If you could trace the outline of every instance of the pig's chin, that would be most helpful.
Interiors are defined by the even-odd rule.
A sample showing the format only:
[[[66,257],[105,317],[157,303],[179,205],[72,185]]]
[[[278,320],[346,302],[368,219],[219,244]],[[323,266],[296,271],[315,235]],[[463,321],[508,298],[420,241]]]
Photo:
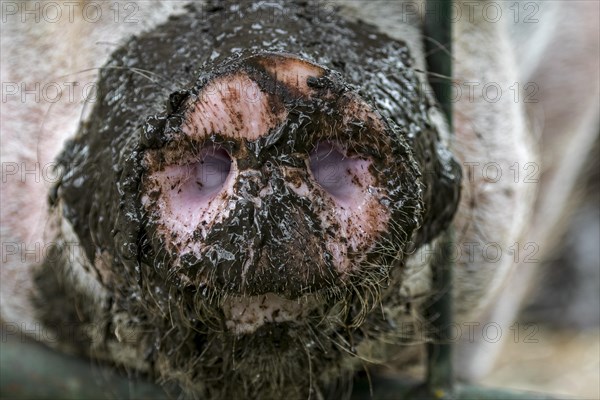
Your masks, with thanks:
[[[226,328],[238,336],[255,333],[261,327],[265,325],[278,325],[288,323],[302,323],[306,320],[310,311],[316,308],[319,302],[315,296],[307,296],[301,299],[293,300],[288,300],[272,293],[268,293],[264,295],[244,297],[232,297],[225,299],[222,303],[222,307]]]

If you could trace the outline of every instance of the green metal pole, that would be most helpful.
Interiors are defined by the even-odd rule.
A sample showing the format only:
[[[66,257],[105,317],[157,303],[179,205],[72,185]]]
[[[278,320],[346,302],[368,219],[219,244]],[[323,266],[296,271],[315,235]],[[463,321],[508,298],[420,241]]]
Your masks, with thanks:
[[[454,382],[454,374],[452,362],[453,356],[453,348],[450,329],[452,325],[453,306],[452,297],[452,271],[453,263],[448,260],[448,255],[451,251],[452,232],[448,232],[440,245],[439,256],[434,262],[434,278],[433,282],[435,299],[427,311],[428,318],[433,326],[433,332],[432,342],[427,344],[427,391],[437,398],[453,398]]]
[[[430,77],[430,84],[443,111],[448,121],[450,132],[452,132],[452,110],[451,91],[452,87],[451,83],[452,71],[452,20],[453,0],[427,0],[426,5],[424,23],[424,27],[426,60]]]
[[[454,376],[452,364],[453,347],[449,339],[453,313],[452,288],[452,269],[453,265],[448,256],[451,252],[451,245],[453,238],[452,232],[448,232],[444,236],[437,256],[434,261],[433,270],[433,291],[436,295],[435,299],[428,309],[428,315],[433,325],[433,341],[427,345],[427,391],[435,398],[453,398]],[[452,0],[428,0],[426,6],[424,28],[428,70],[434,74],[430,84],[447,119],[449,130],[452,134],[452,104],[450,99],[452,68],[452,26],[451,22]]]
[[[96,400],[125,399],[164,399],[168,396],[161,388],[145,380],[129,379],[126,375],[107,365],[60,353],[41,344],[33,341],[14,331],[11,326],[1,326],[0,361],[0,399],[35,399],[39,400],[62,399],[92,399]]]

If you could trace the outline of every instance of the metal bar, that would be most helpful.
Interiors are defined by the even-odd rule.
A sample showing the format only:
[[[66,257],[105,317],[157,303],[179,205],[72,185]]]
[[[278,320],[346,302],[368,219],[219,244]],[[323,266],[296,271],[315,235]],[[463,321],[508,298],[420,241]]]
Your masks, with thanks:
[[[404,380],[397,378],[391,378],[373,377],[371,383],[366,380],[356,382],[354,391],[351,400],[436,400],[442,398],[440,393],[430,393],[424,390],[421,382]],[[534,392],[505,389],[491,388],[479,386],[456,384],[452,395],[452,399],[457,400],[549,400],[558,398],[546,394],[542,394]]]
[[[0,356],[0,398],[15,399],[165,399],[166,393],[159,387],[149,382],[132,380],[110,367],[87,360],[59,353],[39,343],[34,342],[21,334],[9,329],[3,329]]]
[[[60,353],[32,341],[18,334],[8,334],[5,330],[2,334],[2,345],[0,353],[0,398],[23,399],[161,399],[169,398],[160,387],[147,381],[129,378],[108,365],[100,365],[90,361]],[[397,400],[436,399],[435,394],[421,392],[423,387],[421,382],[373,376],[371,382],[366,378],[356,381],[352,400]],[[517,400],[530,399],[534,400],[553,399],[551,396],[530,392],[480,387],[476,386],[457,385],[453,396],[457,400],[476,399]]]
[[[452,87],[451,83],[452,71],[452,26],[451,19],[453,7],[453,0],[426,0],[425,16],[423,24],[426,56],[426,60],[430,77],[429,82],[442,109],[448,121],[450,132],[452,132],[452,110],[451,91]]]
[[[427,387],[429,392],[435,394],[437,398],[445,398],[452,397],[454,382],[454,374],[452,362],[453,344],[449,330],[452,325],[453,306],[452,295],[452,270],[453,264],[447,255],[451,253],[451,249],[453,234],[449,231],[444,237],[439,249],[439,253],[434,262],[434,280],[433,284],[435,296],[435,300],[427,310],[427,315],[433,326],[433,334],[432,341],[427,344]]]
[[[433,287],[436,297],[427,312],[430,321],[432,321],[434,334],[433,341],[427,344],[427,372],[426,391],[438,398],[448,398],[452,397],[454,386],[454,376],[452,364],[453,347],[451,341],[447,340],[450,336],[448,331],[451,327],[453,311],[452,290],[452,263],[447,255],[451,253],[449,247],[453,239],[453,232],[447,232],[444,236],[440,245],[438,256],[434,259],[433,272]],[[452,104],[450,98],[452,67],[452,27],[451,20],[452,0],[427,0],[424,24],[425,46],[427,57],[428,71],[433,74],[430,83],[440,105],[446,116],[448,123],[449,132],[453,133]]]

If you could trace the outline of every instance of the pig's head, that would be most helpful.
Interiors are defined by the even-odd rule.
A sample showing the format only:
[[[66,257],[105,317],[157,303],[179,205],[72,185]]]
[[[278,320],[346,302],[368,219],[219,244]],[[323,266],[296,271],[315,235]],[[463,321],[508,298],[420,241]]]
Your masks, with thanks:
[[[60,160],[68,172],[58,186],[53,201],[76,234],[89,265],[109,299],[105,313],[122,315],[137,334],[127,345],[136,349],[148,372],[205,395],[244,394],[251,397],[287,392],[292,397],[308,395],[312,391],[325,395],[347,390],[351,359],[363,342],[377,341],[406,311],[400,294],[406,253],[429,243],[449,224],[457,205],[460,171],[441,141],[429,114],[434,105],[422,90],[405,43],[391,40],[368,25],[346,21],[303,2],[288,10],[272,3],[194,9],[119,47],[100,74],[98,100],[76,137],[69,143]],[[119,332],[118,322],[107,318],[107,332]],[[278,19],[264,16],[283,9]]]

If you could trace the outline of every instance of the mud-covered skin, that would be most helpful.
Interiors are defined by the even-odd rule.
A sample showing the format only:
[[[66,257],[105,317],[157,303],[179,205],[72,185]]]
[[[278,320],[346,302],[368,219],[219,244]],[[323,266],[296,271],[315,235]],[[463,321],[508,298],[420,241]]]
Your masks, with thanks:
[[[52,204],[72,226],[91,267],[109,297],[86,317],[105,338],[95,342],[95,352],[121,338],[113,315],[121,315],[136,334],[121,345],[135,350],[148,373],[205,397],[229,396],[306,398],[310,393],[332,398],[348,392],[354,353],[362,342],[375,341],[397,323],[407,299],[398,298],[404,253],[429,242],[448,226],[456,207],[460,174],[449,152],[443,148],[428,115],[432,103],[420,90],[406,45],[389,39],[367,25],[347,22],[311,3],[300,2],[289,5],[276,4],[218,5],[176,17],[152,31],[132,39],[116,52],[99,76],[100,99],[74,139],[67,146],[59,160],[69,172],[51,195]],[[193,241],[178,242],[165,235],[159,210],[152,207],[163,193],[151,177],[178,160],[194,158],[207,143],[226,149],[241,170],[262,171],[262,178],[241,177],[234,185],[234,207],[219,222],[195,235],[204,251],[185,253],[177,243],[190,247]],[[328,232],[323,225],[333,203],[324,191],[312,183],[306,162],[312,149],[321,141],[340,144],[348,157],[369,160],[377,199],[386,215],[362,247],[353,248],[340,240],[334,225]],[[215,78],[245,72],[270,99],[271,113],[286,115],[272,124],[272,129],[256,139],[232,138],[214,131],[194,136],[184,133],[197,97]],[[304,313],[258,326],[252,333],[239,335],[227,325],[225,304],[271,293],[298,303]],[[315,95],[295,94],[288,81],[278,84],[262,60],[305,60],[323,73],[305,82]],[[251,199],[267,181],[272,185],[272,194],[264,196],[257,213]],[[341,247],[345,267],[333,261],[332,249],[322,245],[328,240]],[[71,304],[62,304],[65,309],[45,308],[42,320],[51,321],[55,312],[71,314]],[[301,196],[289,184],[298,180],[309,186],[310,195]],[[280,12],[289,6],[284,27],[279,19],[264,18],[265,13]],[[397,311],[383,317],[375,306],[380,302]],[[295,168],[296,178],[285,175],[285,167]],[[72,297],[77,288],[62,287]],[[359,104],[365,112],[355,112]]]
[[[380,116],[329,72],[314,66],[314,74],[302,79],[307,82],[306,93],[301,93],[300,85],[288,84],[266,69],[296,72],[298,60],[286,55],[262,54],[235,62],[217,70],[210,82],[221,86],[232,80],[246,86],[255,81],[264,99],[231,88],[234,94],[227,98],[229,113],[242,120],[238,123],[228,121],[229,128],[204,126],[193,117],[207,90],[206,84],[184,104],[184,122],[180,132],[169,133],[170,140],[158,152],[147,151],[144,160],[146,170],[142,192],[151,221],[150,236],[156,239],[153,258],[169,258],[170,271],[176,274],[172,265],[181,265],[182,282],[196,282],[218,293],[257,295],[273,292],[291,299],[319,290],[336,291],[349,275],[361,271],[354,267],[366,260],[393,220],[412,231],[416,222],[404,218],[420,208],[416,169],[403,144],[396,141]],[[348,159],[372,159],[353,176],[358,193],[350,199],[359,198],[361,209],[342,201],[321,186],[311,172],[309,154],[320,143],[337,143]],[[207,204],[193,197],[185,202],[178,200],[183,196],[191,197],[187,192],[198,191],[184,166],[197,163],[197,153],[208,145],[225,149],[235,162],[229,184]],[[189,205],[192,212],[202,205],[216,207],[214,219],[198,221],[195,230],[181,229],[180,225],[190,222],[189,214],[162,202],[168,195],[173,202]],[[268,118],[261,136],[239,132],[254,120]],[[243,116],[237,111],[260,102],[264,103],[265,114]],[[175,165],[183,176],[177,176],[177,170],[166,177],[163,170]],[[206,122],[214,117],[206,113],[202,115]],[[333,168],[351,168],[334,164]],[[184,187],[186,178],[191,187]]]

